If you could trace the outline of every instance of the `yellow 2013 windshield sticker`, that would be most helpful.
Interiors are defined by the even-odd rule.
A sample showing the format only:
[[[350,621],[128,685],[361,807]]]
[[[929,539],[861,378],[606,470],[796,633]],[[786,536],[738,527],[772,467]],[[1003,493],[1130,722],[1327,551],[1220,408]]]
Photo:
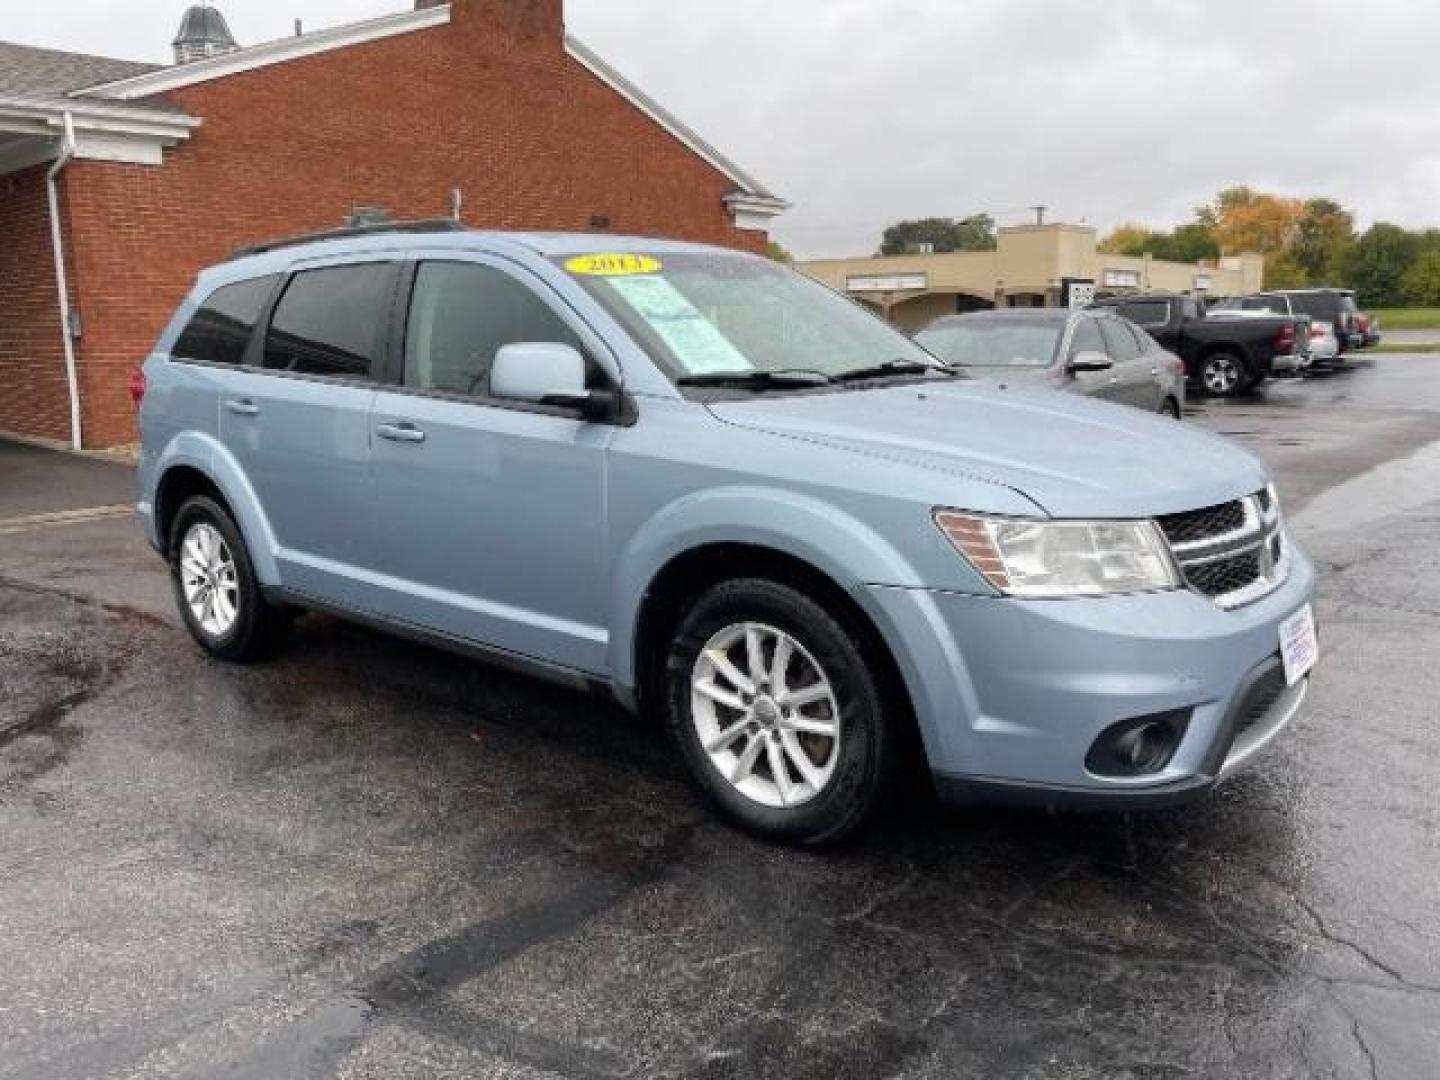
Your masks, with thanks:
[[[572,274],[588,276],[613,277],[622,277],[658,273],[662,268],[662,262],[655,257],[630,253],[599,253],[574,257],[566,261],[565,268]]]

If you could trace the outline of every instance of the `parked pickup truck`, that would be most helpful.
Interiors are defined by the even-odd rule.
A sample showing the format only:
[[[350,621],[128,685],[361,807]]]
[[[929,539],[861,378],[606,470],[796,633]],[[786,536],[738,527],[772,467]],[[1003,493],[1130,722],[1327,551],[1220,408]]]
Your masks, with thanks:
[[[1227,398],[1250,390],[1274,372],[1304,368],[1309,338],[1308,318],[1288,316],[1229,318],[1218,315],[1207,316],[1198,300],[1177,294],[1142,294],[1098,299],[1093,306],[1111,309],[1146,330],[1160,345],[1183,359],[1187,374],[1209,395]]]

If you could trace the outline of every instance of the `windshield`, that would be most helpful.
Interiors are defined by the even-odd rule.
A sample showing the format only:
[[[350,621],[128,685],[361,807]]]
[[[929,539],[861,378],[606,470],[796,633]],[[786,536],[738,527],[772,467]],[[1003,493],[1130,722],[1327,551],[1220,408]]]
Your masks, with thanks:
[[[873,368],[936,367],[935,360],[883,321],[828,288],[768,260],[738,254],[688,253],[589,255],[554,260],[644,344],[673,380],[692,381],[718,377],[810,373],[818,384]]]
[[[948,364],[966,367],[1048,367],[1054,361],[1064,323],[1059,320],[1024,320],[976,319],[939,324],[921,331],[915,338],[918,343]]]

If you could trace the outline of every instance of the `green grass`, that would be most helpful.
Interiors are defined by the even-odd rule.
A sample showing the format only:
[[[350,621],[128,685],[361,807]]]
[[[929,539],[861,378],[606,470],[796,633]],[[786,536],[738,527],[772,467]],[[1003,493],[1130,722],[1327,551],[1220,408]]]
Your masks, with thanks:
[[[1389,309],[1376,309],[1371,313],[1379,317],[1382,333],[1387,329],[1423,329],[1440,328],[1440,308],[1391,308]]]
[[[1392,343],[1385,343],[1365,349],[1364,354],[1440,354],[1440,342],[1427,342],[1414,344]]]

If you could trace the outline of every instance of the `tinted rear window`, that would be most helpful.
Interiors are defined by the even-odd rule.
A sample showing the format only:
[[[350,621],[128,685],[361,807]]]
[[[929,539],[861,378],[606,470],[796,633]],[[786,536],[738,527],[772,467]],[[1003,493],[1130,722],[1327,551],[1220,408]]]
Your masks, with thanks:
[[[1329,318],[1339,309],[1334,298],[1314,295],[1302,295],[1291,298],[1295,311],[1317,318]]]
[[[379,328],[387,313],[392,269],[389,264],[371,263],[305,271],[295,275],[277,306],[268,331],[265,350],[266,368],[324,376],[369,379]]]
[[[1353,300],[1350,296],[1337,293],[1317,293],[1292,295],[1292,302],[1297,311],[1325,321],[1332,321],[1339,312],[1352,312],[1357,310]]]
[[[222,287],[213,292],[191,319],[172,350],[172,356],[179,359],[230,365],[240,364],[266,301],[275,285],[277,278],[273,275]]]
[[[1168,324],[1170,317],[1169,303],[1165,301],[1130,301],[1118,304],[1118,311],[1125,318],[1142,326],[1164,326]]]

